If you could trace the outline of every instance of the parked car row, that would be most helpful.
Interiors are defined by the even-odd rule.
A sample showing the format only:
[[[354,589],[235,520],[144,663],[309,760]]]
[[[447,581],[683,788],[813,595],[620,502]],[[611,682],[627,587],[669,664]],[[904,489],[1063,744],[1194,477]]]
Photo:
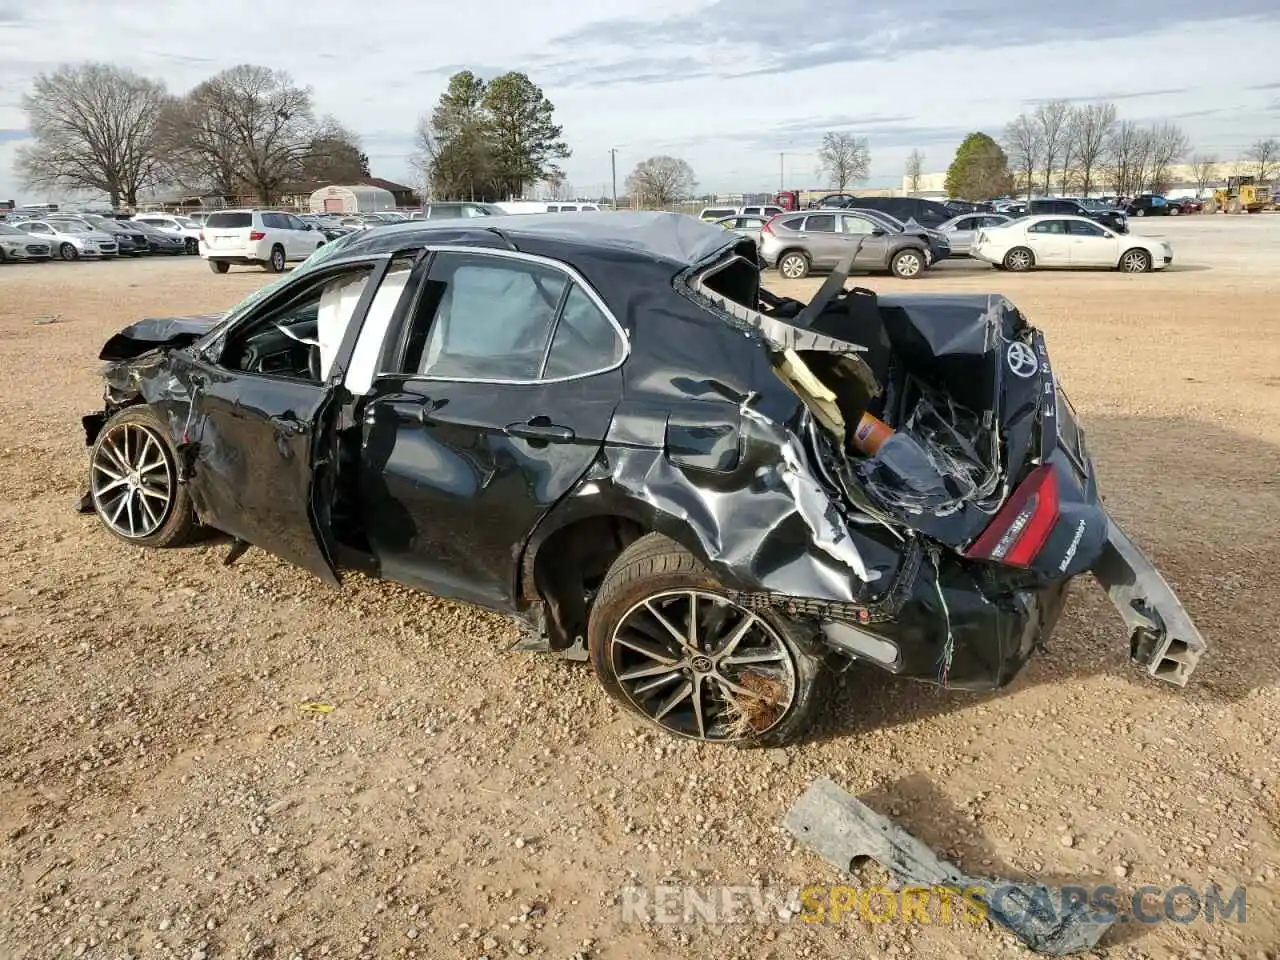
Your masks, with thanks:
[[[25,215],[8,218],[0,227],[0,235],[6,239],[0,245],[0,260],[47,260],[56,258],[68,261],[154,255],[179,255],[196,253],[198,228],[179,222],[186,218],[163,215],[142,215],[132,218],[120,218],[88,213],[67,213],[51,212],[40,216]]]
[[[943,259],[969,257],[1015,272],[1054,267],[1099,267],[1137,274],[1163,268],[1173,262],[1172,246],[1163,238],[1129,234],[1122,214],[1113,210],[1084,211],[1075,201],[1052,200],[1044,202],[1052,212],[1014,217],[997,213],[971,213],[951,218],[936,230],[872,209],[807,209],[769,218],[738,216],[715,221],[718,226],[756,240],[761,266],[775,268],[785,279],[802,279],[811,273],[830,271],[856,248],[852,269],[862,272],[891,274],[902,279],[917,279]]]

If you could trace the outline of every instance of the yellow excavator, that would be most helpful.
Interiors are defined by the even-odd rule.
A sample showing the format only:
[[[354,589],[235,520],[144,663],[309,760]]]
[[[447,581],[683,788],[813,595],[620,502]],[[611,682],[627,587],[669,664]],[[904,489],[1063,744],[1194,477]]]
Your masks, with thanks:
[[[1215,189],[1212,198],[1206,200],[1202,209],[1202,213],[1214,213],[1224,211],[1229,214],[1250,213],[1257,213],[1268,207],[1272,201],[1269,186],[1257,183],[1255,176],[1233,176],[1228,178],[1225,188]]]

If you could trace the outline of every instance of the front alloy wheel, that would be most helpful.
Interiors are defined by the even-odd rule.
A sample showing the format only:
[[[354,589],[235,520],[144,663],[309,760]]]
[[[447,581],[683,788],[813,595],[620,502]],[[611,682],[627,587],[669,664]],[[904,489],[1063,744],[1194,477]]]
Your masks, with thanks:
[[[121,411],[105,424],[96,439],[90,457],[90,493],[94,510],[110,532],[124,540],[147,546],[171,546],[188,539],[195,525],[194,516],[185,486],[179,484],[175,457],[159,418],[146,406],[134,406]]]
[[[894,275],[903,279],[913,279],[918,277],[925,266],[922,255],[918,251],[909,249],[897,254],[893,259],[891,266],[891,270]]]
[[[1150,255],[1144,250],[1133,249],[1126,252],[1121,259],[1120,266],[1121,272],[1132,273],[1144,273],[1150,270],[1152,261]]]

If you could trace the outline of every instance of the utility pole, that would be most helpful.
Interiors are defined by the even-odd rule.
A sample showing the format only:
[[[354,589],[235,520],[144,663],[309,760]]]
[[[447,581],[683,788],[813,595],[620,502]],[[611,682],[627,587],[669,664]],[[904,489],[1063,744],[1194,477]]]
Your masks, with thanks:
[[[780,160],[780,168],[779,193],[783,192],[785,188],[784,163],[785,153],[780,152],[779,156]]]
[[[616,161],[617,148],[610,148],[611,161],[612,183],[612,191],[613,205],[615,212],[618,208],[617,182]]]

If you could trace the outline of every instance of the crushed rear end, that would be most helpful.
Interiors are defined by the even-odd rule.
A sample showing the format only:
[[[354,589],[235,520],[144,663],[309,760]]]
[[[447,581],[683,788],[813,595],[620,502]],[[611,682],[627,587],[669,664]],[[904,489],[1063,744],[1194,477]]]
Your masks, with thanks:
[[[763,332],[774,372],[800,398],[807,413],[789,426],[804,450],[813,534],[809,552],[843,558],[846,583],[834,583],[830,571],[806,584],[761,583],[758,590],[738,591],[738,601],[814,620],[829,647],[897,674],[973,690],[1006,684],[1053,632],[1074,577],[1091,572],[1116,607],[1129,635],[1131,658],[1158,679],[1184,686],[1207,645],[1160,573],[1103,507],[1083,430],[1050,362],[1044,338],[1011,302],[999,295],[915,295],[891,297],[844,287],[852,253],[808,305],[760,290],[754,308],[716,292],[712,268],[690,282],[714,308]]]

